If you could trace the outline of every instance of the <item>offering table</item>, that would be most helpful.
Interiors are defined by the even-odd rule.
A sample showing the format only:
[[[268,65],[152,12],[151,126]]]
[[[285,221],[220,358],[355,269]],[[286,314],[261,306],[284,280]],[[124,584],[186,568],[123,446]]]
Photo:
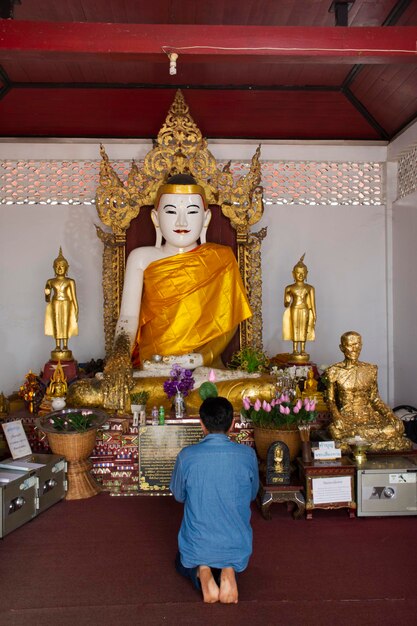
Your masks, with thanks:
[[[92,472],[97,481],[101,483],[104,490],[115,496],[130,495],[170,495],[169,483],[176,457],[182,447],[196,443],[201,439],[203,435],[198,419],[194,417],[179,419],[167,419],[164,425],[152,426],[151,421],[147,420],[146,426],[132,427],[132,418],[127,416],[122,418],[109,418],[105,428],[98,432],[96,447],[92,455],[93,468]],[[240,416],[235,415],[235,427],[230,435],[233,440],[246,445],[254,445],[252,428],[249,424],[240,421]]]
[[[303,493],[304,489],[300,481],[296,481],[292,478],[292,483],[288,485],[271,485],[266,483],[265,476],[261,474],[259,491],[257,498],[257,503],[260,509],[262,516],[267,520],[271,520],[270,506],[274,503],[282,503],[287,504],[287,508],[294,504],[293,515],[294,519],[299,519],[304,515],[305,509],[305,501]]]
[[[296,459],[299,467],[301,481],[305,485],[306,501],[306,519],[312,519],[314,509],[326,509],[347,508],[350,517],[355,517],[356,508],[355,489],[355,474],[356,466],[355,462],[346,456],[342,456],[340,459],[334,460],[322,461],[314,460],[307,463],[300,458]]]

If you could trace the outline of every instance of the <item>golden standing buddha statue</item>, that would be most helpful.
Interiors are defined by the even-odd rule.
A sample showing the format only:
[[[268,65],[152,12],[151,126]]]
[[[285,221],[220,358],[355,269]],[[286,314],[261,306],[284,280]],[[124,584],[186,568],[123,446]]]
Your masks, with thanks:
[[[66,275],[69,268],[69,265],[63,254],[60,246],[58,257],[54,260],[53,265],[55,276],[47,280],[44,291],[47,304],[45,315],[45,334],[54,336],[56,344],[55,350],[50,353],[53,360],[68,360],[72,359],[72,352],[68,348],[68,339],[73,336],[78,335],[78,306],[75,281]]]
[[[342,362],[330,366],[326,371],[326,376],[328,383],[327,400],[332,419],[329,431],[333,439],[340,444],[343,449],[347,449],[351,439],[359,437],[368,442],[370,451],[403,451],[410,450],[412,446],[411,442],[404,436],[404,427],[402,423],[382,400],[379,395],[377,381],[378,366],[358,361],[362,346],[362,339],[360,334],[354,331],[348,331],[342,335],[340,348],[346,358]]]
[[[294,283],[285,287],[284,298],[285,313],[283,317],[282,336],[284,340],[292,341],[293,345],[293,351],[291,355],[291,360],[297,362],[308,362],[309,356],[305,350],[305,345],[307,340],[311,341],[315,339],[316,306],[315,305],[315,292],[314,287],[305,282],[307,277],[308,271],[307,267],[304,263],[304,254],[293,268],[293,273]]]

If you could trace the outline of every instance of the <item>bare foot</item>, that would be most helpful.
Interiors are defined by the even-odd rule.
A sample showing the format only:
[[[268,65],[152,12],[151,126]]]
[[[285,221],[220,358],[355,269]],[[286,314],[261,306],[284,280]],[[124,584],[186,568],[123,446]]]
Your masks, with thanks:
[[[238,590],[235,575],[234,569],[231,567],[227,567],[222,569],[221,574],[221,578],[220,593],[219,598],[221,603],[238,603]]]
[[[212,573],[211,568],[205,565],[200,565],[198,569],[198,576],[200,580],[203,595],[203,599],[205,603],[214,603],[219,601],[219,588],[214,579]]]

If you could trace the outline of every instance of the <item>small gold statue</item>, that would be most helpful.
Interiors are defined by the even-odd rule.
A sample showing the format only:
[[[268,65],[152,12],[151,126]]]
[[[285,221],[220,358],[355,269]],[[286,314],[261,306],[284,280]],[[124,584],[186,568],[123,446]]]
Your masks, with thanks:
[[[318,381],[314,378],[314,373],[313,369],[309,369],[307,374],[307,378],[304,385],[304,392],[305,392],[307,396],[311,397],[317,394],[318,385]]]
[[[24,399],[26,405],[30,412],[36,414],[37,412],[43,396],[43,392],[38,376],[30,370],[25,377],[25,382],[20,386],[18,394],[20,397]]]
[[[314,377],[314,372],[312,368],[310,368],[307,374],[307,378],[304,384],[304,388],[301,397],[302,399],[309,398],[313,398],[316,403],[316,410],[320,412],[327,411],[327,406],[325,402],[323,393],[318,390],[318,381]]]
[[[55,277],[47,280],[45,287],[45,299],[47,303],[45,315],[45,334],[53,336],[56,342],[56,348],[51,353],[52,360],[72,360],[72,352],[68,348],[68,338],[72,336],[78,335],[78,304],[76,294],[76,286],[74,280],[66,276],[69,266],[68,262],[62,254],[62,250],[60,246],[58,257],[54,261],[53,266],[55,273]]]
[[[294,283],[285,287],[284,300],[284,305],[286,309],[283,317],[282,336],[284,340],[288,340],[293,342],[293,352],[290,359],[297,362],[308,362],[309,356],[305,350],[305,344],[307,340],[311,341],[315,339],[315,324],[316,320],[315,291],[314,287],[305,282],[308,272],[307,266],[303,262],[305,254],[303,255],[293,269]]]
[[[283,471],[283,450],[282,448],[277,446],[275,449],[274,454],[274,472],[275,472],[279,473]]]
[[[348,443],[352,438],[359,437],[369,443],[369,451],[405,451],[412,448],[411,441],[404,437],[404,427],[401,421],[382,400],[379,395],[377,383],[378,366],[358,361],[362,346],[362,339],[360,334],[354,331],[348,331],[341,336],[340,348],[345,357],[344,361],[332,365],[325,371],[328,383],[327,400],[332,419],[329,431],[332,438],[341,445],[342,450],[348,451],[349,447]]]
[[[58,364],[52,376],[49,384],[46,391],[46,396],[56,398],[61,398],[65,397],[68,389],[68,386],[63,368],[60,360],[58,360]]]

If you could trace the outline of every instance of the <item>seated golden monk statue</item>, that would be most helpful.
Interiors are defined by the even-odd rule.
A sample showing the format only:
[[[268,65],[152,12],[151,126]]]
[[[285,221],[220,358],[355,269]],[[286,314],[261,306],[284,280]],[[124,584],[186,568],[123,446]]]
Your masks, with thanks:
[[[195,371],[196,387],[187,399],[189,413],[196,413],[201,402],[197,388],[208,376],[206,367],[221,367],[221,355],[240,323],[252,315],[234,253],[228,246],[206,242],[206,233],[211,217],[203,190],[190,175],[180,174],[172,177],[158,191],[152,217],[157,234],[155,246],[142,246],[131,251],[127,262],[120,313],[116,328],[114,351],[107,364],[102,382],[82,381],[71,386],[67,400],[70,405],[103,405],[108,408],[123,410],[128,406],[129,393],[138,389],[150,390],[152,404],[170,406],[163,392],[161,377],[167,377],[174,363]],[[216,374],[219,393],[229,398],[237,411],[241,408],[242,395],[259,395],[268,399],[274,395],[273,379],[269,377],[261,379],[255,375],[219,369]],[[136,370],[132,379],[130,357]],[[205,366],[200,374],[198,368]]]
[[[404,427],[402,423],[382,400],[379,395],[377,381],[377,366],[358,361],[362,346],[362,339],[360,334],[353,331],[342,334],[340,348],[346,358],[342,361],[331,366],[325,371],[328,382],[327,400],[332,419],[332,423],[329,428],[330,434],[335,441],[340,443],[342,448],[347,449],[349,440],[356,437],[360,437],[368,442],[370,451],[405,451],[411,449],[412,444],[404,435]]]

